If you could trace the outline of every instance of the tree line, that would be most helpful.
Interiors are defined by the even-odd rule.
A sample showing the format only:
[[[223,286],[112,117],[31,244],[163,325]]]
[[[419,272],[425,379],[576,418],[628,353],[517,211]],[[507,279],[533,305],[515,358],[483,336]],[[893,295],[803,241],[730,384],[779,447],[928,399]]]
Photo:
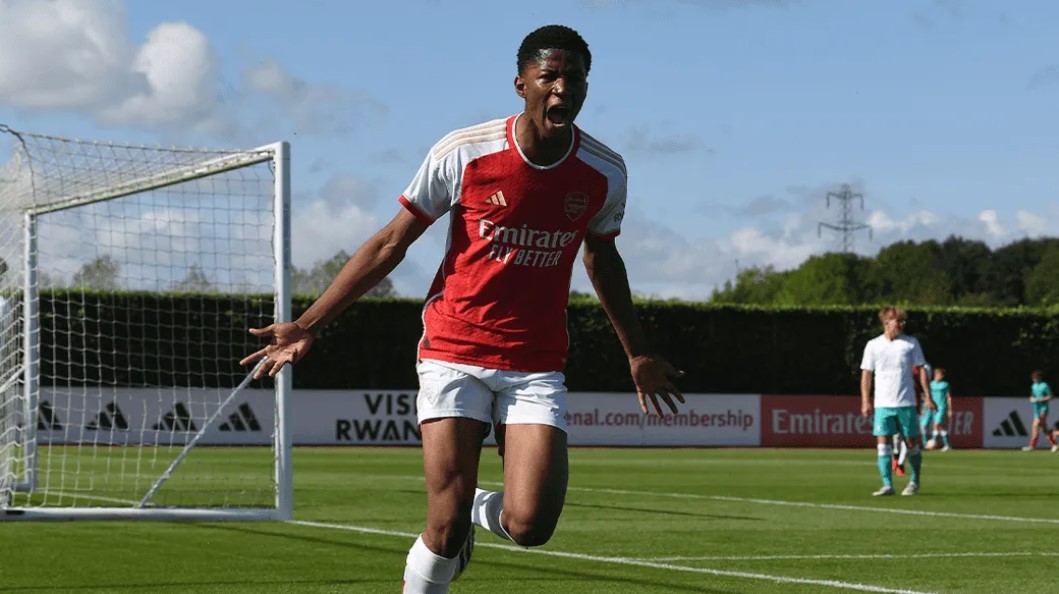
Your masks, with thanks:
[[[794,306],[852,305],[889,303],[922,305],[998,307],[1059,305],[1059,238],[1024,239],[993,249],[981,241],[951,236],[943,241],[904,241],[885,246],[874,258],[846,253],[828,253],[811,257],[795,269],[780,271],[770,266],[745,268],[710,295],[709,303]],[[81,288],[106,291],[126,289],[121,282],[121,264],[107,254],[84,263],[68,282],[42,272],[38,280],[42,288]],[[294,294],[316,296],[322,293],[349,259],[349,253],[341,250],[329,259],[318,261],[306,268],[293,267],[292,290]],[[183,279],[172,281],[170,288],[173,292],[209,294],[216,291],[216,284],[199,265],[191,265]],[[392,281],[387,278],[365,295],[372,297],[397,297]]]
[[[886,246],[874,258],[845,253],[830,253],[811,257],[796,269],[779,271],[770,266],[747,268],[739,271],[734,281],[728,281],[711,295],[710,303],[801,306],[848,305],[892,303],[899,304],[977,306],[1047,306],[1059,304],[1059,238],[1024,239],[992,250],[983,242],[951,236],[943,241],[903,241]]]
[[[130,288],[123,286],[121,264],[109,255],[102,255],[84,264],[74,273],[69,282],[44,272],[39,274],[38,282],[41,288],[53,289],[60,288],[75,288],[105,291],[116,291]],[[305,269],[292,267],[292,294],[317,296],[323,292],[349,259],[350,255],[344,251],[340,251],[329,259],[318,261]],[[192,263],[183,279],[170,282],[170,290],[179,293],[189,293],[206,294],[217,292],[217,285],[200,266]],[[392,281],[387,277],[364,295],[370,297],[395,297],[396,293]]]

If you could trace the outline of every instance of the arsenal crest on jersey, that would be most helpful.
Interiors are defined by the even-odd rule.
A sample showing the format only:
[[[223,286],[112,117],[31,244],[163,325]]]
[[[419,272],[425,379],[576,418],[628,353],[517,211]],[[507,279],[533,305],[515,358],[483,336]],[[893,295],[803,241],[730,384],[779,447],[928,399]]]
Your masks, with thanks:
[[[587,209],[589,202],[589,196],[583,192],[569,192],[566,196],[564,204],[564,212],[571,221],[575,221],[581,217]]]

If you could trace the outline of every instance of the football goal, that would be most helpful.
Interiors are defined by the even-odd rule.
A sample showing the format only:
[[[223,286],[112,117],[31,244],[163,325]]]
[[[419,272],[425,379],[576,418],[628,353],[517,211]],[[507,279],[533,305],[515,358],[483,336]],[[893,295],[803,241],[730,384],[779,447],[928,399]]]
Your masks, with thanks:
[[[246,329],[290,319],[289,148],[285,142],[247,150],[168,148],[80,140],[23,132],[0,125],[0,172],[0,521],[53,519],[248,520],[290,519],[291,511],[290,370],[286,367],[275,380],[256,381],[238,361],[261,345]]]

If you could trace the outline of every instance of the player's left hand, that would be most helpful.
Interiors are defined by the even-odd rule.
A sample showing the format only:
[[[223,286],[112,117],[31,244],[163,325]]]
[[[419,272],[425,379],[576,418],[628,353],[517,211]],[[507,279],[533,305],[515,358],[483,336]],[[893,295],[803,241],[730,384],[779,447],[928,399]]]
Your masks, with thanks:
[[[647,403],[649,400],[659,418],[664,416],[661,406],[658,402],[659,398],[666,403],[673,414],[677,414],[677,407],[673,400],[685,403],[684,396],[672,381],[684,376],[684,372],[676,369],[665,359],[658,355],[644,355],[630,358],[630,369],[633,380],[636,386],[639,403],[644,414],[649,414]]]

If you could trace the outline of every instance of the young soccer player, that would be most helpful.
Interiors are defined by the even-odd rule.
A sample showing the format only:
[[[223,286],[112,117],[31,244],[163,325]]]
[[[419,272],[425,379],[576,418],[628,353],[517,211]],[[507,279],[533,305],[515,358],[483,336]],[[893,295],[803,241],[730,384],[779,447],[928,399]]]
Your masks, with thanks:
[[[473,523],[521,546],[539,546],[550,540],[564,505],[568,474],[564,369],[568,354],[566,312],[572,268],[581,247],[588,275],[625,351],[642,411],[663,415],[663,405],[673,412],[684,399],[673,381],[682,374],[649,347],[636,315],[623,261],[614,243],[625,213],[627,176],[622,157],[573,124],[587,95],[591,55],[583,37],[568,27],[552,24],[529,33],[518,48],[514,90],[523,102],[522,113],[453,132],[436,143],[401,198],[398,216],[357,250],[326,291],[297,321],[250,330],[270,343],[242,361],[245,365],[264,359],[255,376],[276,375],[282,366],[304,358],[319,330],[395,268],[411,243],[442,215],[449,214],[447,249],[423,308],[424,332],[418,351],[419,394],[417,399],[427,496],[426,527],[408,552],[404,574],[405,593],[443,593],[468,562],[474,543]],[[492,422],[496,424],[503,459],[504,491],[476,490],[481,446]]]
[[[934,377],[930,384],[930,396],[936,407],[932,414],[930,411],[924,411],[924,416],[930,416],[933,427],[932,441],[937,445],[939,437],[943,445],[940,451],[949,451],[951,447],[948,434],[948,428],[951,424],[953,412],[951,387],[946,378],[946,371],[943,367],[934,368]]]
[[[1022,447],[1023,451],[1031,451],[1035,449],[1041,429],[1051,444],[1052,453],[1059,451],[1056,434],[1048,426],[1048,415],[1050,401],[1054,398],[1049,385],[1043,380],[1043,372],[1037,369],[1031,373],[1031,394],[1029,399],[1033,406],[1033,414],[1034,418],[1029,446]]]
[[[883,334],[866,343],[861,365],[861,383],[862,415],[867,416],[874,414],[873,434],[877,437],[878,466],[883,485],[872,495],[885,496],[894,494],[891,464],[890,460],[892,452],[889,441],[892,435],[900,432],[909,443],[910,481],[901,495],[914,495],[919,491],[921,464],[921,443],[916,411],[917,403],[913,377],[918,377],[924,392],[929,392],[925,374],[913,374],[913,369],[926,363],[920,344],[915,338],[904,334],[905,312],[897,307],[885,307],[878,314],[883,326]],[[927,399],[925,403],[928,408],[934,408],[933,400]]]

